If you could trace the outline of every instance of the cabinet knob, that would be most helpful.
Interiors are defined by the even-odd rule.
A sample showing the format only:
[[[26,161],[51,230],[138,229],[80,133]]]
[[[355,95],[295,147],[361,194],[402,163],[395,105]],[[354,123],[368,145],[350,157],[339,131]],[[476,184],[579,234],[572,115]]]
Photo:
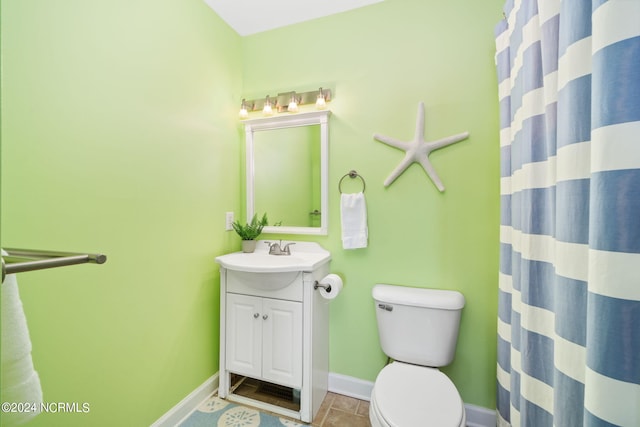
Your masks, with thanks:
[[[254,318],[258,318],[259,317],[259,313],[254,313],[253,316]]]
[[[268,315],[266,314],[262,316],[263,320],[266,320],[268,317]]]

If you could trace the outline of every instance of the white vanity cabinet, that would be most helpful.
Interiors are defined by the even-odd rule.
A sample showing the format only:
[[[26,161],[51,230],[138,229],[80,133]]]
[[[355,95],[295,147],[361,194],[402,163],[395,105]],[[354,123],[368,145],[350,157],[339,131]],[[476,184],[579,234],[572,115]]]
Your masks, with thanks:
[[[226,297],[227,312],[226,341],[226,365],[228,370],[243,375],[298,389],[302,388],[302,303],[290,301],[236,294],[227,292]]]
[[[314,283],[325,277],[329,272],[330,254],[314,242],[296,242],[291,256],[274,256],[261,249],[251,254],[234,253],[215,258],[220,265],[220,362],[218,395],[223,398],[246,404],[307,422],[312,422],[328,390],[329,336],[329,304],[314,287]],[[235,394],[231,382],[231,373],[291,388],[300,398],[299,411],[274,405]],[[259,243],[258,248],[267,247]]]

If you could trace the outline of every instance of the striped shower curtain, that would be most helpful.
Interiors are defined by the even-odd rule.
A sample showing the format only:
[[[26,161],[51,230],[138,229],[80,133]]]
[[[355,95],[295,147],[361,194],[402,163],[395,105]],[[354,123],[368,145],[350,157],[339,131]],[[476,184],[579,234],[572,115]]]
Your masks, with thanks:
[[[501,255],[499,279],[497,410],[499,426],[640,426],[640,0],[508,0],[505,6],[505,20],[496,27],[496,58],[501,116]]]

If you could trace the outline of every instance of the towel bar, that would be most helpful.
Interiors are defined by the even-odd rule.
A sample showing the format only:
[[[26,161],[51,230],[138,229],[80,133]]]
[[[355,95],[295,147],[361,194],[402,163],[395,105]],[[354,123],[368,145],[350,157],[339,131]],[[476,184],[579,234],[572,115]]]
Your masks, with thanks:
[[[106,262],[106,255],[100,254],[87,254],[67,252],[35,250],[13,249],[5,248],[4,251],[8,254],[2,256],[2,283],[7,274],[12,274],[30,271],[87,263],[102,264]],[[5,263],[5,259],[10,262]]]

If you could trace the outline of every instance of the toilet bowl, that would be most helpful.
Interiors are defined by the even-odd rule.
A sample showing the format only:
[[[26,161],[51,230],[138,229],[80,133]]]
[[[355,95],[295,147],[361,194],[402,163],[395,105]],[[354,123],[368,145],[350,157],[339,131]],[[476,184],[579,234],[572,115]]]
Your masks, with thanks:
[[[393,362],[385,367],[377,376],[371,397],[369,418],[373,427],[465,427],[466,419],[463,402],[456,388],[449,378],[437,369],[398,362]]]

